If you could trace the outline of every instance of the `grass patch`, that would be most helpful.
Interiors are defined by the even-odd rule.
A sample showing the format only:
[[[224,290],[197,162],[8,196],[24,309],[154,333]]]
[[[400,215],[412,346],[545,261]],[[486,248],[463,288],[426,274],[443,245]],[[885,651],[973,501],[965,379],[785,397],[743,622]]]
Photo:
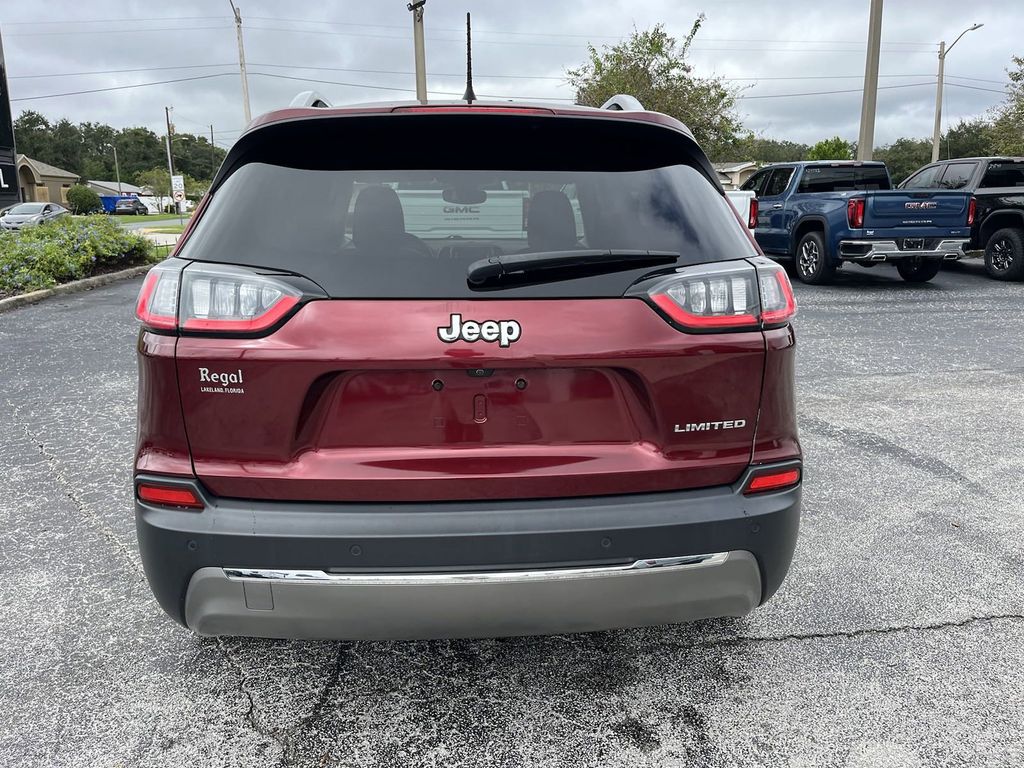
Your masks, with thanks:
[[[145,232],[152,234],[182,234],[186,225],[180,225],[176,226],[172,226],[155,228],[145,228]]]
[[[143,236],[124,230],[108,217],[94,216],[90,217],[64,217],[46,225],[0,233],[0,298],[33,291],[92,276],[158,261],[164,256]]]

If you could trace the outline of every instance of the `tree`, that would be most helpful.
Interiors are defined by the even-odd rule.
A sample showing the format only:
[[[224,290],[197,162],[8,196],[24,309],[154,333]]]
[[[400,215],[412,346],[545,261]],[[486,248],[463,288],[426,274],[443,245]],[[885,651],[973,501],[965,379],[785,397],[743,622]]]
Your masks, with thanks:
[[[927,139],[900,138],[892,143],[874,150],[874,159],[882,161],[886,164],[893,184],[897,184],[921,167],[928,164],[931,158],[931,141]]]
[[[1012,61],[1015,68],[1007,70],[1010,81],[1007,98],[997,110],[992,130],[994,151],[999,154],[1018,156],[1024,155],[1024,57],[1013,56]]]
[[[161,196],[169,196],[171,192],[171,188],[170,175],[166,167],[156,167],[145,171],[139,172],[134,175],[135,182],[138,186],[148,188],[154,195]]]
[[[99,196],[94,190],[87,186],[81,185],[74,185],[67,191],[67,199],[73,213],[80,214],[84,214],[89,213],[101,208],[102,206]]]
[[[961,157],[980,157],[996,154],[992,123],[985,119],[981,118],[967,121],[960,120],[957,125],[948,129],[940,144],[940,157],[956,158]]]
[[[848,160],[853,159],[855,148],[853,144],[844,140],[837,136],[830,139],[826,139],[818,142],[808,151],[806,159],[818,161],[837,160]]]
[[[772,139],[757,136],[752,132],[748,132],[721,149],[715,154],[711,155],[712,159],[719,162],[752,160],[761,163],[791,162],[804,159],[809,149],[808,145],[788,141]]]
[[[19,152],[33,158],[40,157],[49,143],[51,126],[48,120],[40,113],[27,109],[14,120],[15,141]]]
[[[684,122],[704,149],[714,156],[735,140],[742,124],[734,110],[737,90],[726,85],[721,77],[700,78],[694,75],[692,66],[686,60],[689,49],[704,20],[701,13],[682,43],[668,34],[661,23],[646,31],[634,30],[629,39],[615,46],[603,46],[600,51],[588,44],[589,61],[578,68],[567,70],[566,77],[576,92],[576,102],[583,105],[599,106],[612,96],[621,93],[634,95],[646,108],[668,114]]]

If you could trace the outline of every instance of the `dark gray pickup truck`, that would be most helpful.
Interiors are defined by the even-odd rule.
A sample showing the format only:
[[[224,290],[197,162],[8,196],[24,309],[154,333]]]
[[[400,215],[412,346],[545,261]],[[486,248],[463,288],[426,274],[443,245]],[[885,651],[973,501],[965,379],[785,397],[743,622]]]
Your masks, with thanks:
[[[978,157],[953,159],[925,166],[906,179],[899,187],[906,189],[954,189],[972,193],[976,203],[976,213],[971,229],[970,243],[967,250],[969,256],[983,256],[986,270],[991,277],[1002,280],[1024,280],[1024,157]]]

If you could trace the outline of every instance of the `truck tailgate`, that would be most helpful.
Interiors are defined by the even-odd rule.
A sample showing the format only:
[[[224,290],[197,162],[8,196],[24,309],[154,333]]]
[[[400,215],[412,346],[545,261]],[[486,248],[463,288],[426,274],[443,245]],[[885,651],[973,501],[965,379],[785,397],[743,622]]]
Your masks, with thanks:
[[[903,227],[933,227],[940,228],[961,227],[966,226],[970,193],[952,190],[911,191],[893,190],[866,193],[864,228],[879,229]]]

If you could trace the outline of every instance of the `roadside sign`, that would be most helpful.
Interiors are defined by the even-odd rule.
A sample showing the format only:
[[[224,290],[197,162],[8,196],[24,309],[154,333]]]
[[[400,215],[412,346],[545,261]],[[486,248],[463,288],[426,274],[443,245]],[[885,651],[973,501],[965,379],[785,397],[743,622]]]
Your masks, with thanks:
[[[184,191],[180,190],[175,190],[173,194],[173,198],[176,203],[184,202],[185,196]]]
[[[177,195],[180,191],[183,200],[184,196],[185,190],[184,178],[183,175],[173,175],[171,178],[171,183],[172,191],[175,195],[175,199],[178,199]]]

